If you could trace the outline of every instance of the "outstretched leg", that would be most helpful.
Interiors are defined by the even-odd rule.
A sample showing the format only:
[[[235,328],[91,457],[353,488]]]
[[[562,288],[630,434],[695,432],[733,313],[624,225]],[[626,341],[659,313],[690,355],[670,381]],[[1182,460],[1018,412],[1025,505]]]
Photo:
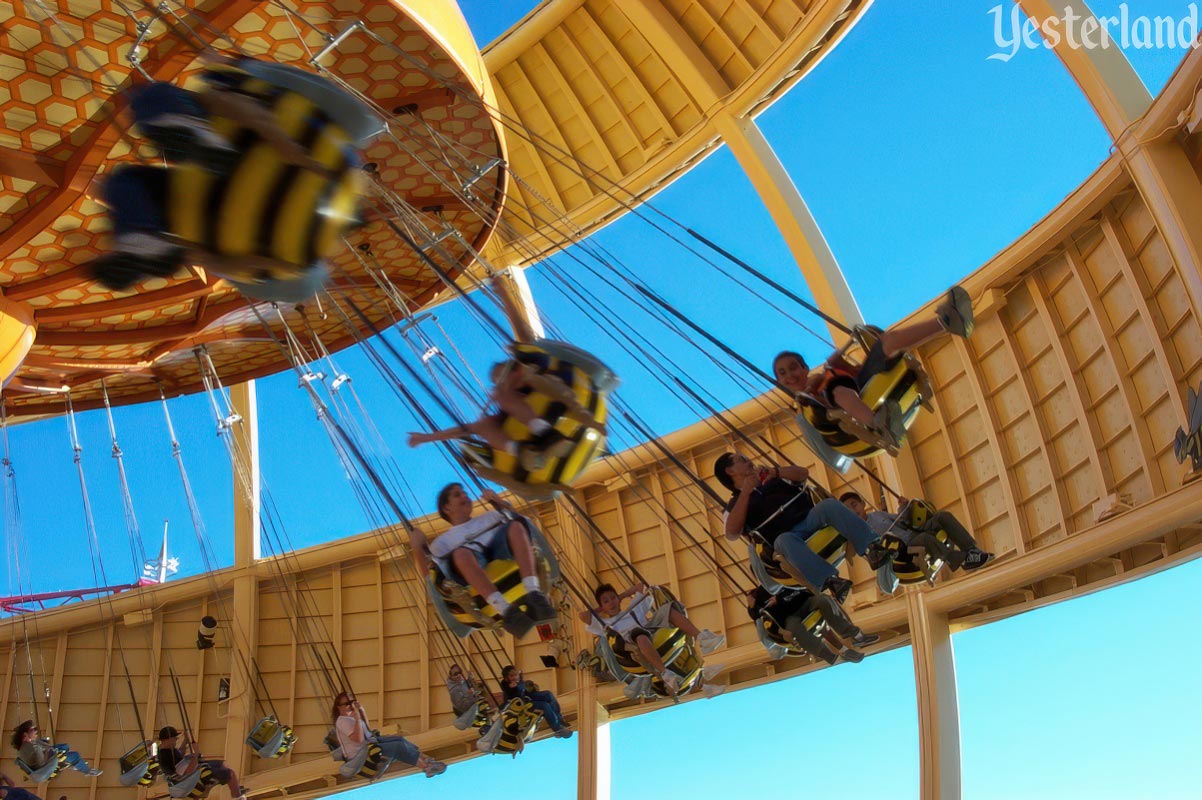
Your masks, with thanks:
[[[487,576],[485,572],[478,563],[476,554],[471,550],[461,547],[452,552],[451,559],[458,573],[481,597],[488,598],[498,592],[497,588]]]
[[[510,451],[514,443],[503,432],[496,416],[486,416],[476,421],[429,433],[419,432],[411,432],[408,437],[409,447],[415,447],[426,443],[459,439],[474,435],[482,439],[492,448],[499,451]]]

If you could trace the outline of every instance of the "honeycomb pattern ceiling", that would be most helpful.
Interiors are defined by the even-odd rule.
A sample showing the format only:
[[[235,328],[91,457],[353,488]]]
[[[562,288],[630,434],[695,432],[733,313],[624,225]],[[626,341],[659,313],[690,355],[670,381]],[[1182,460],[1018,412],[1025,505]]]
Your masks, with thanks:
[[[59,413],[64,404],[45,390],[69,385],[77,408],[99,405],[102,377],[113,402],[136,402],[157,397],[160,384],[169,394],[201,388],[194,348],[205,345],[223,381],[230,383],[289,368],[276,339],[284,324],[270,306],[259,310],[273,324],[270,332],[233,286],[194,267],[169,278],[151,278],[124,292],[110,291],[89,279],[87,264],[108,249],[109,227],[106,210],[96,199],[101,180],[114,164],[155,158],[145,141],[131,129],[121,90],[145,79],[127,57],[133,51],[146,75],[190,87],[198,70],[197,54],[202,46],[313,69],[310,57],[357,19],[370,29],[353,31],[317,63],[331,75],[373,101],[390,119],[392,135],[377,137],[363,155],[377,189],[366,201],[368,223],[350,235],[350,244],[331,263],[333,297],[351,298],[373,324],[386,324],[396,313],[372,272],[383,271],[414,308],[430,300],[442,285],[437,275],[385,223],[398,206],[379,199],[386,194],[409,209],[409,229],[437,231],[450,224],[462,238],[443,238],[437,258],[452,276],[470,263],[469,250],[484,247],[503,201],[503,171],[496,165],[505,154],[500,131],[463,63],[424,28],[387,0],[348,3],[220,1],[145,3],[134,0],[16,0],[0,8],[0,291],[34,309],[38,330],[33,349],[5,392],[11,414]],[[331,350],[346,347],[368,327],[351,312],[357,331],[328,309],[282,310],[297,335],[311,331]]]

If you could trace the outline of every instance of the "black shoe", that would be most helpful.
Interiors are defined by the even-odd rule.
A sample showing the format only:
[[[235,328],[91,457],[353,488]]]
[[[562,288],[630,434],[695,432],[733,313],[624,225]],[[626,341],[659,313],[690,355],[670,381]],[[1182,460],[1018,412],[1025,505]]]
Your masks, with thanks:
[[[971,571],[984,566],[995,557],[993,553],[988,553],[977,548],[973,548],[965,555],[962,567],[965,571]]]
[[[534,625],[534,621],[515,604],[510,606],[502,616],[502,623],[505,630],[514,637],[519,639],[526,635]]]
[[[827,579],[823,585],[822,590],[827,591],[838,603],[842,604],[847,598],[854,584],[851,581],[835,575]]]
[[[872,570],[877,571],[889,561],[890,554],[886,547],[878,540],[871,543],[867,548],[865,554],[866,561]]]
[[[852,642],[855,646],[860,648],[869,646],[875,643],[880,639],[879,635],[866,633],[861,631],[852,638]]]
[[[176,247],[162,255],[153,257],[116,251],[93,261],[88,267],[92,277],[108,289],[119,291],[128,289],[139,281],[148,276],[167,277],[173,274],[182,262],[185,254],[184,248]]]
[[[525,443],[535,450],[541,451],[566,438],[561,433],[553,427],[543,432],[532,436],[527,439]]]
[[[837,663],[842,662],[859,663],[863,660],[864,655],[855,649],[847,648],[840,652]]]
[[[232,171],[240,157],[239,152],[229,143],[219,142],[220,137],[204,120],[196,119],[193,124],[156,125],[146,124],[141,126],[143,131],[159,148],[170,163],[196,163],[207,171],[217,175],[225,175]]]
[[[525,615],[535,624],[545,623],[556,619],[557,613],[547,597],[541,592],[535,591],[527,594],[524,600],[525,610]]]

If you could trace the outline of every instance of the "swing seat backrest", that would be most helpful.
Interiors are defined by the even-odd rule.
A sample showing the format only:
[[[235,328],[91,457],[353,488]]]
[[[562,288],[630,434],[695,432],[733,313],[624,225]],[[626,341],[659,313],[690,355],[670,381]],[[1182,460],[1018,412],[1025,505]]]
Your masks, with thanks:
[[[197,800],[206,796],[215,784],[211,770],[207,763],[201,761],[197,769],[182,778],[176,779],[168,778],[168,795],[176,800],[187,798]]]
[[[269,758],[275,758],[287,753],[295,742],[295,738],[292,729],[279,723],[273,716],[267,716],[258,722],[247,737],[246,742],[260,757]]]
[[[370,781],[382,775],[387,766],[384,762],[382,751],[375,742],[368,742],[353,759],[346,760],[339,768],[340,775],[345,778],[362,777]]]
[[[23,760],[19,757],[15,759],[16,763],[20,770],[28,776],[31,782],[40,784],[47,781],[56,776],[65,764],[65,754],[61,753],[56,753],[57,757],[49,761],[44,765],[36,770],[32,768]]]
[[[458,584],[443,574],[437,565],[432,563],[428,583],[434,607],[450,629],[462,637],[476,629],[501,629],[501,614],[471,587]],[[485,565],[485,574],[510,604],[518,603],[526,594],[517,563],[510,559],[498,559]],[[558,579],[560,574],[558,561],[545,535],[527,518],[519,517],[524,521],[535,552],[537,572],[541,585],[548,586]]]
[[[845,556],[846,539],[832,525],[819,529],[806,540],[807,547],[836,568],[841,564]],[[777,554],[770,546],[761,541],[757,541],[752,546],[754,554],[760,561],[766,574],[779,586],[795,588],[801,584],[781,567]],[[774,587],[766,586],[770,591]]]
[[[565,414],[567,404],[553,393],[533,388],[524,397],[538,417],[552,426],[573,447],[564,455],[545,458],[542,466],[529,471],[522,466],[520,457],[506,451],[495,450],[479,442],[463,442],[461,453],[470,466],[483,477],[499,484],[527,499],[549,499],[569,486],[604,450],[606,438],[602,433]],[[535,369],[539,375],[555,379],[600,423],[605,423],[608,411],[608,395],[618,382],[612,371],[592,355],[571,345],[551,340],[541,340],[535,343],[516,343],[511,347],[514,358],[521,363]],[[528,442],[533,436],[527,425],[505,415],[501,421],[502,432],[514,442]]]
[[[922,557],[926,562],[925,566],[918,561],[920,557],[911,555],[898,538],[886,536],[884,540],[887,548],[895,551],[893,558],[893,572],[901,585],[911,585],[929,582],[944,566],[943,560],[929,554]],[[912,499],[900,513],[894,523],[915,531],[923,531],[930,519],[937,513],[934,507],[922,500]],[[940,528],[935,530],[924,531],[945,544],[949,541],[946,531]]]
[[[168,168],[167,214],[170,232],[207,250],[227,257],[264,256],[295,267],[295,271],[284,274],[230,273],[229,278],[248,284],[264,279],[279,280],[295,279],[314,263],[333,254],[344,235],[358,220],[357,211],[364,177],[346,131],[312,100],[297,92],[245,74],[233,88],[265,105],[280,127],[307,150],[307,154],[333,174],[328,176],[287,164],[278,150],[254,131],[216,113],[210,116],[211,125],[241,153],[228,175],[217,176],[192,163],[180,164]]]
[[[923,387],[928,385],[928,379],[915,357],[908,355],[898,358],[886,368],[870,376],[860,375],[861,380],[867,379],[860,393],[861,400],[874,411],[888,400],[896,401],[901,410],[906,430],[912,425],[924,400]],[[854,459],[866,458],[884,452],[873,443],[863,441],[841,427],[828,413],[822,402],[814,398],[801,398],[801,407],[798,419],[804,430],[807,426],[819,435],[828,449],[818,455],[834,466],[827,453],[832,453]],[[868,351],[880,335],[879,329],[861,326],[855,329],[855,337],[850,344],[859,344],[864,352]]]
[[[504,706],[500,715],[494,724],[502,726],[502,732],[493,752],[510,753],[519,752],[534,735],[540,722],[543,718],[543,713],[535,708],[529,700],[518,697],[511,700]]]
[[[157,758],[152,755],[150,743],[146,742],[141,742],[119,758],[119,782],[126,787],[138,785],[147,786],[153,783],[159,772]]]
[[[798,644],[793,635],[779,625],[777,620],[769,615],[764,615],[760,620],[765,634],[770,641],[785,648],[790,655],[803,655],[807,652]],[[806,630],[815,636],[821,638],[821,634],[827,623],[821,611],[817,607],[805,616],[803,624]]]

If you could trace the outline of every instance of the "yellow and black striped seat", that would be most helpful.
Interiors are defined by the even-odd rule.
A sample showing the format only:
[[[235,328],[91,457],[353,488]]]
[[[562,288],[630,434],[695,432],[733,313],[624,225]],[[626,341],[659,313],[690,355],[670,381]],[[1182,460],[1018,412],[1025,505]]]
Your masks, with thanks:
[[[511,700],[505,705],[494,724],[500,726],[501,733],[491,752],[518,754],[534,736],[544,713],[534,707],[528,699],[518,697]]]
[[[782,628],[776,619],[769,614],[760,616],[759,625],[767,639],[785,649],[788,655],[801,656],[809,653],[800,645],[788,630]],[[815,608],[804,618],[804,627],[817,638],[821,639],[823,633],[828,626],[825,618],[820,609]]]
[[[929,378],[913,354],[907,353],[894,361],[892,366],[869,377],[860,392],[861,400],[874,411],[887,401],[896,402],[900,407],[907,431],[912,424],[921,406],[929,400],[931,393]],[[868,457],[884,451],[896,456],[897,451],[875,434],[839,409],[832,409],[815,398],[801,397],[799,421],[809,425],[835,453],[855,459]],[[881,335],[881,330],[871,327],[861,326],[856,328],[852,340],[840,351],[846,358],[846,351],[856,346],[866,353]]]
[[[904,541],[896,536],[887,533],[882,538],[882,544],[892,555],[892,569],[900,584],[909,585],[926,582],[931,584],[946,562],[925,552],[921,554],[911,553]],[[924,530],[936,511],[931,505],[921,500],[915,499],[909,501],[906,507],[902,509],[892,527],[902,526],[914,531],[922,531],[931,535],[945,544],[950,540],[947,534],[941,527],[934,530]]]
[[[359,222],[357,211],[362,190],[363,173],[346,131],[312,100],[295,91],[244,74],[233,88],[267,106],[282,130],[307,149],[307,154],[330,172],[325,175],[284,162],[278,150],[254,131],[219,115],[210,116],[211,125],[241,153],[229,174],[217,176],[190,162],[169,167],[166,208],[169,232],[182,239],[225,258],[222,274],[244,289],[269,281],[300,280],[318,261],[331,255],[346,232]],[[238,257],[260,256],[289,266],[278,273],[238,269]]]
[[[124,786],[149,786],[154,782],[160,771],[157,757],[153,754],[151,743],[143,741],[122,755],[119,760],[119,782]]]
[[[179,778],[168,777],[168,795],[175,800],[200,800],[208,795],[213,787],[217,785],[217,781],[208,763],[200,760],[199,766],[189,774]]]
[[[247,744],[261,757],[268,758],[277,758],[291,751],[297,740],[293,729],[281,723],[273,716],[268,716],[261,719],[254,727],[246,739]]]
[[[55,777],[67,764],[67,755],[63,749],[56,748],[54,752],[55,757],[47,761],[47,763],[36,769],[32,767],[19,757],[15,759],[18,768],[35,783],[42,783]]]
[[[693,642],[681,629],[674,627],[663,627],[649,631],[653,645],[664,665],[682,678],[675,696],[684,695],[700,683],[702,676],[703,662]],[[637,646],[612,630],[607,630],[602,649],[603,659],[611,673],[621,681],[628,684],[633,680],[645,676],[652,676],[650,688],[655,695],[662,697],[672,697],[660,676],[654,675],[638,656]],[[651,591],[655,609],[676,602],[671,592],[662,586],[652,586]]]
[[[342,749],[336,729],[332,728],[328,732],[324,741],[333,759],[343,762],[339,768],[339,774],[344,778],[360,777],[373,781],[382,776],[390,764],[384,757],[381,748],[373,741],[368,741],[366,747],[360,750],[357,756],[352,759],[347,759]]]
[[[463,638],[476,629],[502,630],[502,615],[469,585],[462,585],[444,574],[436,564],[432,563],[428,577],[429,592],[434,605],[449,630]],[[522,605],[527,594],[517,562],[512,559],[500,559],[489,562],[484,569],[489,579],[511,605]],[[548,541],[539,529],[526,518],[520,518],[526,522],[535,554],[535,560],[541,585],[549,586],[560,577],[559,565]]]
[[[808,547],[833,566],[837,568],[844,560],[847,542],[843,535],[832,526],[826,526],[813,533],[806,541]],[[778,556],[774,550],[762,540],[751,543],[751,555],[762,564],[763,571],[771,580],[784,587],[795,588],[802,584],[782,567]],[[758,566],[753,562],[753,571]]]
[[[606,435],[565,414],[568,405],[553,394],[534,388],[525,397],[537,415],[574,447],[563,457],[548,457],[539,468],[531,471],[523,468],[520,458],[509,452],[496,450],[481,442],[469,441],[462,444],[461,451],[467,464],[482,477],[505,487],[526,499],[547,499],[564,490],[604,451]],[[599,423],[604,424],[608,413],[608,395],[619,383],[613,372],[595,357],[569,344],[550,340],[540,340],[535,343],[516,343],[511,347],[514,359],[535,369],[537,374],[558,380]],[[509,439],[520,444],[533,438],[526,424],[506,415],[501,424],[502,430]]]

